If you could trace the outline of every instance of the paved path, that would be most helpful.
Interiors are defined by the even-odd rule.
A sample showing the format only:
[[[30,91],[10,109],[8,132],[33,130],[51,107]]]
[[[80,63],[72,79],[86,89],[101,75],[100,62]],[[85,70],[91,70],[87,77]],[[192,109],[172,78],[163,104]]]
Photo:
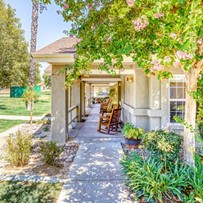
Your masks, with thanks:
[[[123,174],[119,162],[123,155],[123,151],[120,142],[122,141],[122,137],[120,133],[117,133],[113,135],[107,135],[97,132],[98,122],[99,117],[98,108],[93,108],[85,123],[79,126],[79,129],[75,140],[80,142],[80,147],[72,165],[68,177],[69,181],[65,183],[62,191],[59,198],[58,203],[65,203],[63,202],[72,203],[129,203],[133,202],[129,196],[129,192],[126,188]]]
[[[0,115],[0,119],[9,120],[30,120],[30,116],[19,116],[5,115]],[[40,120],[45,116],[33,116],[33,120]]]

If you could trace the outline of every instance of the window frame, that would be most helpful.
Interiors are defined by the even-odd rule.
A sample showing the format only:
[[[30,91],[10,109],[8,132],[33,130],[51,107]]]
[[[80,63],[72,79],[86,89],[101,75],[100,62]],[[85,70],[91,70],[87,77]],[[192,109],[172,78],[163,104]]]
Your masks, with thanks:
[[[169,98],[169,123],[174,125],[174,124],[176,125],[180,123],[175,122],[171,122],[171,102],[184,102],[184,103],[186,102],[186,98],[178,99],[176,99],[172,98],[171,100],[171,82],[175,82],[177,83],[179,81],[178,78],[179,77],[182,79],[180,79],[181,81],[179,82],[185,83],[186,83],[186,79],[184,74],[173,74],[173,78],[169,79],[169,94],[168,92],[169,96],[168,94]],[[186,96],[186,87],[184,84],[183,88],[185,88],[185,92],[184,96]],[[178,86],[177,85],[176,83],[176,86],[174,89],[177,89]],[[184,112],[185,114],[185,110],[183,111],[182,109],[182,113]],[[176,78],[177,76],[177,79],[174,78]]]

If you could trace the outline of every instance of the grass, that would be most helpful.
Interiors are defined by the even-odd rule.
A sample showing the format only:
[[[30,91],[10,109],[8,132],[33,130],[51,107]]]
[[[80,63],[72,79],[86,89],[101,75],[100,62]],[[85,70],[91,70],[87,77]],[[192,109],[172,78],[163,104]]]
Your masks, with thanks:
[[[20,182],[8,181],[3,181],[1,182],[0,183],[0,203],[45,203],[49,202],[50,203],[54,203],[56,202],[62,188],[62,184],[58,183],[54,184],[42,183]]]
[[[27,121],[17,120],[8,120],[0,119],[0,133],[1,133],[9,129],[10,128],[22,123],[24,123]]]
[[[29,112],[26,108],[25,104],[22,99],[23,98],[10,98],[8,94],[1,95],[0,93],[0,115],[10,115],[25,116],[29,116]],[[49,92],[42,92],[38,102],[34,104],[33,112],[33,116],[42,116],[45,114],[50,112],[51,106],[51,93]]]

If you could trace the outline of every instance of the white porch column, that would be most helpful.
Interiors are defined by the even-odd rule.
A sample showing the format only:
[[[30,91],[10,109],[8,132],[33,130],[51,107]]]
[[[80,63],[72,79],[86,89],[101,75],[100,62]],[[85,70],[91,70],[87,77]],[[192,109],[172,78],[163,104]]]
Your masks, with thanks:
[[[78,107],[78,113],[77,111],[78,119],[77,119],[80,123],[81,119],[81,109],[80,111],[81,107],[80,94],[81,91],[80,86],[80,82],[78,81],[76,82],[72,85],[72,99],[73,105],[77,105]]]
[[[52,113],[51,130],[51,139],[56,142],[60,144],[64,144],[66,142],[67,136],[67,93],[65,89],[65,73],[61,73],[60,71],[65,67],[62,66],[52,66],[52,86],[51,84],[52,90],[52,94],[51,109]]]
[[[161,81],[157,79],[158,78],[154,76],[149,78],[149,108],[151,112],[149,116],[149,130],[157,130],[161,128],[161,122],[162,118],[160,112],[161,114]]]
[[[81,83],[80,88],[81,92],[80,90],[80,97],[81,95],[80,100],[80,104],[81,108],[80,106],[81,110],[80,108],[81,113],[81,117],[82,115],[84,118],[85,114],[85,82],[81,82],[80,85]]]
[[[87,107],[90,108],[91,106],[91,84],[87,84],[86,89],[86,97]]]
[[[169,80],[167,79],[165,79],[161,81],[161,105],[162,113],[161,128],[164,129],[169,129],[170,121],[170,117],[169,113],[170,115],[169,93]]]

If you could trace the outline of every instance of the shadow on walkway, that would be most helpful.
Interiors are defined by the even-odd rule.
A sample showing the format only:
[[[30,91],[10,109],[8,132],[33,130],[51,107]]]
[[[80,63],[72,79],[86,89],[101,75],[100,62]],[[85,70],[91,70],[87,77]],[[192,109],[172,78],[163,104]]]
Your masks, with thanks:
[[[119,163],[123,155],[123,152],[121,144],[123,140],[121,133],[117,133],[113,135],[106,134],[100,133],[97,131],[99,116],[99,106],[97,105],[91,109],[90,113],[85,122],[77,125],[73,132],[78,132],[71,138],[80,143],[80,147],[72,165],[68,177],[69,181],[65,184],[63,189],[60,195],[58,202],[99,203],[129,203],[133,202],[130,197],[129,191],[127,189],[125,185],[124,177]]]

